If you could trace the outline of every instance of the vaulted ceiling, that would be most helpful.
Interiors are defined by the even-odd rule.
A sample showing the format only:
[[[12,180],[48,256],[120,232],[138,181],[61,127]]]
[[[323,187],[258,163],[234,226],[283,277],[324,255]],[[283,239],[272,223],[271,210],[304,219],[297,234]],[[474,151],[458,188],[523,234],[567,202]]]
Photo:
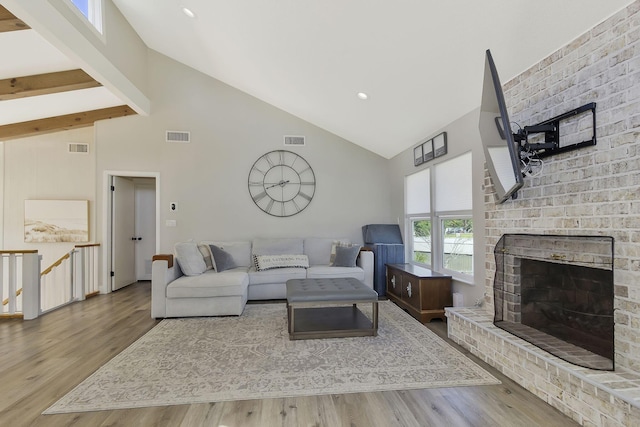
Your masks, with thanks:
[[[485,50],[490,47],[504,83],[634,1],[628,0],[500,0],[468,1],[404,0],[393,1],[371,0],[242,0],[111,0],[144,42],[150,48],[381,155],[389,158],[429,137],[448,124],[479,106]],[[0,9],[0,101],[0,140],[22,135],[89,124],[95,119],[134,113],[114,93],[85,75],[74,64],[23,23]],[[183,14],[182,7],[188,7],[195,16],[191,18]],[[368,94],[368,100],[358,98],[359,91]]]

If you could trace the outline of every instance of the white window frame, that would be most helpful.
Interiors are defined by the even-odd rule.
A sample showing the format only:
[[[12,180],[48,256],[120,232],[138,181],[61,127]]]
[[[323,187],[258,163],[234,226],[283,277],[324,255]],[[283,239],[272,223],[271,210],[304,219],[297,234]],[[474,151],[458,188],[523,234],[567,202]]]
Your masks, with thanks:
[[[88,6],[87,17],[75,5],[72,0],[67,0],[66,2],[76,15],[82,18],[83,21],[104,41],[103,36],[104,38],[104,0],[88,0]]]
[[[405,214],[405,232],[406,240],[405,244],[408,258],[407,262],[414,265],[431,269],[433,271],[443,274],[450,275],[456,280],[470,284],[474,283],[473,269],[474,265],[474,252],[472,247],[471,259],[472,269],[472,274],[467,274],[453,270],[448,269],[444,267],[445,234],[443,227],[443,221],[447,219],[469,219],[473,221],[473,211],[468,209],[456,211],[438,211],[438,207],[436,201],[436,168],[437,164],[428,168],[430,176],[429,183],[430,212]],[[429,219],[431,222],[431,264],[429,265],[417,262],[413,260],[414,247],[413,246],[413,236],[412,221],[422,219]],[[405,181],[405,210],[407,205],[406,179]],[[442,163],[456,158],[457,156],[446,159]],[[460,155],[472,154],[470,151]]]

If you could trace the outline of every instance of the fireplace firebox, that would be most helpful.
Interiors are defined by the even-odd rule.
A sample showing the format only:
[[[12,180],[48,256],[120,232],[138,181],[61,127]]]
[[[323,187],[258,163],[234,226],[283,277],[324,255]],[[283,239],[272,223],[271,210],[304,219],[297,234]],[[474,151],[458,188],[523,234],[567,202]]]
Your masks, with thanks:
[[[514,234],[504,234],[495,247],[496,273],[494,283],[495,325],[573,364],[599,370],[614,370],[614,335],[613,238],[601,236],[573,236]]]

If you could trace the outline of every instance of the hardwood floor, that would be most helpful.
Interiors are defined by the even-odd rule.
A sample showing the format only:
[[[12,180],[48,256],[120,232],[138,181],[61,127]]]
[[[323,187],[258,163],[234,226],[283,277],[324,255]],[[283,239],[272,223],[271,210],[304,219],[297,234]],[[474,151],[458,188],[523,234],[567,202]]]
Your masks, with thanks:
[[[110,359],[152,328],[157,322],[150,318],[150,282],[140,282],[108,295],[100,295],[83,302],[70,305],[31,321],[0,319],[0,426],[257,426],[261,427],[280,426],[500,426],[568,426],[577,424],[473,356],[469,356],[502,381],[501,385],[445,388],[390,392],[383,392],[242,401],[55,415],[40,415],[43,411]],[[446,336],[446,323],[434,322],[427,326],[442,336]]]

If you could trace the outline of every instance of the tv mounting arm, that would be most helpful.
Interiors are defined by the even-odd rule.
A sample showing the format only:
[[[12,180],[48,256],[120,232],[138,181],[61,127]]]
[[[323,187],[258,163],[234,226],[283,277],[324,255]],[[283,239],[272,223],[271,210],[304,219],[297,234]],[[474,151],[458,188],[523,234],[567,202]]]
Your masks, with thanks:
[[[526,126],[513,135],[514,139],[519,145],[520,153],[525,152],[540,158],[547,157],[552,155],[570,151],[583,147],[596,145],[596,103],[592,102],[564,113],[558,116],[532,126]],[[560,143],[560,122],[590,112],[592,116],[592,138],[580,142],[562,146]],[[544,133],[544,142],[529,143],[529,135],[535,134]]]

